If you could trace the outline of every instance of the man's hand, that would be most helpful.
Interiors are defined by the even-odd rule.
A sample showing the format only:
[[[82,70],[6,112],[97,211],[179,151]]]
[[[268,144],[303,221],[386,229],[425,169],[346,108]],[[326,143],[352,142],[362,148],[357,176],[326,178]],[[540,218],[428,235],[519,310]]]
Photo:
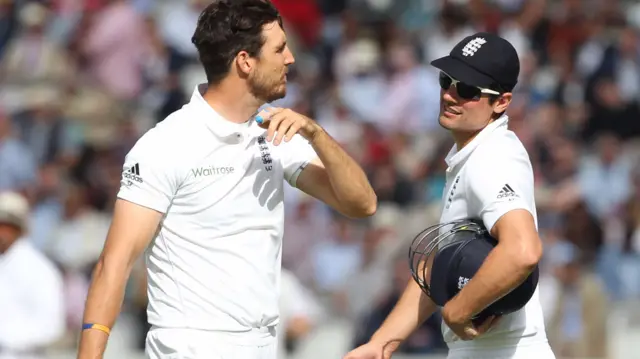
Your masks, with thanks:
[[[450,300],[444,307],[442,311],[442,316],[444,321],[451,330],[459,337],[463,340],[472,340],[485,333],[499,322],[500,317],[492,316],[488,317],[481,325],[477,327],[474,325],[470,316],[464,314],[460,314],[454,307],[454,306]]]
[[[305,116],[288,109],[278,108],[270,108],[262,111],[256,116],[256,120],[261,127],[268,130],[266,140],[271,142],[273,139],[273,144],[277,146],[284,140],[286,142],[290,141],[297,132],[308,141],[312,143],[315,136],[322,130],[316,122]]]
[[[355,349],[348,353],[343,359],[390,359],[393,353],[397,348],[400,342],[391,342],[386,344],[379,342],[371,341]]]

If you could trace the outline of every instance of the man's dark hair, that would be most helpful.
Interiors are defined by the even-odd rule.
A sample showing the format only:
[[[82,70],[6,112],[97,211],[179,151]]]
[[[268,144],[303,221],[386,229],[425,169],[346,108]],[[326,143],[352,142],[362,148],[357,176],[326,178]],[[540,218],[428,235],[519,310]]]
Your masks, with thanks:
[[[258,56],[265,41],[262,35],[263,26],[276,21],[282,28],[282,20],[278,11],[269,0],[216,0],[206,7],[199,17],[196,29],[192,38],[192,42],[198,50],[200,60],[203,66],[209,84],[215,84],[221,81],[228,73],[232,62],[240,51],[245,51],[252,57]]]

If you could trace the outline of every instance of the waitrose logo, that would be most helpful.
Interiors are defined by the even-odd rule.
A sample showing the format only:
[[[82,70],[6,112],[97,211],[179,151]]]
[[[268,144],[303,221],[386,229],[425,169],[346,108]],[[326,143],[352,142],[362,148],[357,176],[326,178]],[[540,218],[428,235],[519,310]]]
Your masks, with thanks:
[[[217,175],[225,175],[234,173],[235,167],[222,167],[206,166],[195,169],[191,170],[194,176],[197,177],[204,176],[204,177],[208,176]]]

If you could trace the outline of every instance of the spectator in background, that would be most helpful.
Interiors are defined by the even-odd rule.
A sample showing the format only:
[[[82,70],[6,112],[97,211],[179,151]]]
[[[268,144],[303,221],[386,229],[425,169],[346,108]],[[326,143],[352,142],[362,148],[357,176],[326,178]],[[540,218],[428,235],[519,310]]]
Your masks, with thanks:
[[[11,192],[3,192],[0,196],[0,359],[26,358],[34,358],[38,352],[55,343],[63,335],[65,328],[65,319],[62,276],[54,264],[35,248],[27,238],[27,222],[29,211],[27,200],[19,194]]]
[[[632,164],[630,160],[622,151],[620,140],[613,134],[604,133],[598,136],[595,142],[596,154],[587,157],[580,167],[578,177],[581,193],[591,213],[600,219],[604,219],[615,214],[629,196],[631,192],[631,176]]]
[[[622,89],[618,87],[613,79],[609,77],[602,77],[595,82],[593,91],[595,97],[591,105],[591,113],[582,134],[583,138],[587,141],[593,140],[599,133],[610,132],[622,139],[636,138],[640,136],[640,108],[637,100],[626,102],[622,96]]]
[[[551,306],[544,311],[550,315],[546,316],[548,337],[556,356],[570,358],[607,358],[607,328],[608,302],[607,295],[602,284],[597,276],[586,268],[583,264],[579,248],[570,242],[561,241],[554,244],[548,252],[548,263],[553,269],[553,284],[545,286],[547,292],[544,296],[552,296],[554,300],[548,302]]]
[[[309,285],[314,283],[314,264],[311,257],[313,253],[310,249],[328,240],[327,238],[329,231],[327,228],[328,221],[321,218],[317,205],[313,198],[303,193],[291,198],[289,204],[290,207],[285,210],[285,226],[283,242],[282,259],[282,266],[292,273],[295,277],[305,285]]]
[[[51,239],[46,248],[46,253],[53,259],[67,272],[80,273],[84,275],[86,281],[89,281],[92,268],[98,260],[109,228],[110,218],[107,214],[98,211],[90,205],[87,188],[79,184],[73,183],[66,186],[61,222],[53,231]]]
[[[279,358],[282,359],[286,358],[288,353],[295,353],[297,347],[318,325],[325,313],[324,309],[312,291],[305,287],[290,271],[283,269],[281,275],[281,291],[279,303],[280,313],[281,316],[278,331],[279,347]]]
[[[83,41],[83,51],[88,61],[88,68],[94,79],[114,97],[123,101],[132,101],[142,92],[142,70],[144,61],[143,54],[148,42],[145,26],[143,19],[130,2],[126,0],[109,0],[105,8],[96,15]]]
[[[338,295],[344,290],[344,286],[348,277],[356,273],[361,265],[362,259],[362,245],[361,236],[356,225],[351,221],[336,214],[331,225],[332,231],[329,240],[318,243],[312,247],[312,255],[311,260],[313,264],[314,278],[316,285],[316,289],[323,293]]]
[[[20,85],[35,84],[43,82],[48,82],[59,86],[68,81],[72,72],[65,51],[59,45],[47,38],[46,32],[49,10],[46,6],[38,2],[29,2],[19,9],[19,19],[22,30],[10,42],[0,64],[0,79],[14,85]]]
[[[185,1],[170,1],[161,11],[158,22],[161,35],[169,50],[174,62],[179,63],[178,68],[179,68],[197,59],[197,52],[191,41],[191,38],[196,28],[197,21],[200,14],[204,8],[209,2],[204,0],[187,0]]]
[[[17,26],[16,12],[16,8],[14,0],[0,0],[0,59],[2,59],[7,45],[11,39],[15,30]]]
[[[30,151],[16,136],[10,117],[0,107],[0,191],[9,191],[32,192],[34,188],[37,174],[37,165]]]
[[[68,167],[74,165],[77,159],[80,142],[73,125],[63,117],[61,106],[64,98],[55,87],[45,86],[30,89],[26,95],[25,110],[15,116],[16,120],[14,122],[17,128],[21,139],[29,148],[38,164],[53,163]]]
[[[618,212],[620,214],[617,218],[620,222],[620,237],[619,250],[620,257],[615,258],[617,265],[618,273],[620,280],[620,292],[622,299],[627,300],[640,297],[640,165],[637,164],[631,178],[631,194]]]

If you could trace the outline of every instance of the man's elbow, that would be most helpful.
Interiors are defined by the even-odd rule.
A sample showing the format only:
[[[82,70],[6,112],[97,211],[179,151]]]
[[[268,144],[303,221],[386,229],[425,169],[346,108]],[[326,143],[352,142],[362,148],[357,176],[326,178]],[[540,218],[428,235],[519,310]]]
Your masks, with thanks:
[[[519,263],[523,269],[527,270],[528,272],[533,271],[540,261],[542,257],[543,253],[542,243],[539,238],[535,238],[537,239],[531,241],[531,244],[522,247],[520,251],[519,259]]]
[[[377,196],[374,194],[372,194],[366,204],[363,212],[365,217],[369,217],[374,215],[376,213],[377,209]]]
[[[373,216],[377,210],[377,197],[374,193],[368,198],[357,205],[352,207],[348,214],[351,218],[364,218]]]

